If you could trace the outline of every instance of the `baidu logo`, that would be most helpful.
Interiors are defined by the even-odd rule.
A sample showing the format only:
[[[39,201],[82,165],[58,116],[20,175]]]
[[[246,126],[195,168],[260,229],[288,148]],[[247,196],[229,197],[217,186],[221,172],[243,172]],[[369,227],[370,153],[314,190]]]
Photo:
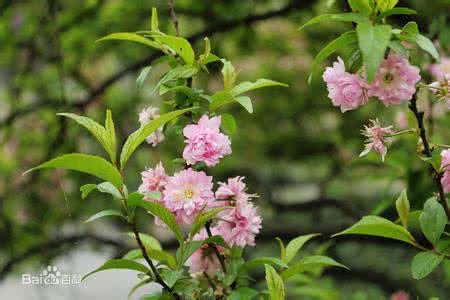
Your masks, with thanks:
[[[58,270],[57,266],[47,266],[47,268],[43,270],[40,274],[36,275],[26,274],[22,274],[22,284],[27,285],[69,285],[80,284],[81,280],[81,275],[75,274],[64,274]]]

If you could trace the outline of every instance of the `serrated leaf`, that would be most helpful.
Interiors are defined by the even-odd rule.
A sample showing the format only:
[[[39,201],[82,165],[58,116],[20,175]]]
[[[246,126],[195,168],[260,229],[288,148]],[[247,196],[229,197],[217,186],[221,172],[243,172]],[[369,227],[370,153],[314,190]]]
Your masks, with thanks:
[[[29,172],[45,168],[57,168],[77,171],[95,176],[108,181],[118,188],[121,188],[123,184],[121,175],[117,169],[110,163],[101,157],[92,155],[77,153],[73,153],[71,154],[66,154],[55,158],[29,170],[24,173],[25,174]]]
[[[359,23],[364,22],[368,22],[369,20],[367,17],[362,15],[358,13],[343,13],[339,14],[325,14],[317,16],[307,22],[301,26],[298,30],[302,30],[307,27],[324,21],[335,21],[352,22]]]
[[[422,252],[418,254],[413,258],[411,266],[412,277],[417,280],[421,279],[429,275],[443,260],[443,256],[440,256],[431,251],[425,251],[427,252]]]
[[[254,82],[245,81],[240,83],[231,89],[231,93],[234,97],[252,90],[259,89],[264,87],[277,86],[288,87],[288,85],[283,83],[267,79],[261,78],[263,79],[259,79]]]
[[[372,82],[378,69],[379,64],[383,60],[386,49],[389,43],[392,32],[392,27],[388,25],[373,25],[369,23],[361,23],[357,24],[356,31],[357,33],[359,46],[362,52],[365,69],[368,82]]]
[[[333,237],[341,235],[351,234],[364,235],[368,235],[382,237],[402,241],[414,245],[415,241],[412,235],[405,228],[390,221],[384,218],[376,216],[365,216],[358,222],[351,227],[337,234],[333,235]]]
[[[161,42],[169,47],[183,59],[186,64],[191,65],[195,62],[195,54],[193,49],[189,41],[183,38],[174,36],[166,35],[156,35],[152,37],[157,41]]]
[[[269,265],[265,265],[265,274],[266,282],[268,287],[270,298],[272,300],[284,300],[285,298],[285,289],[284,285],[283,280],[273,267]]]
[[[140,207],[146,210],[152,214],[157,217],[168,226],[168,227],[175,235],[180,244],[183,244],[183,235],[181,230],[176,221],[175,217],[169,210],[159,203],[148,201],[143,200],[143,196],[137,193],[133,193],[129,195],[128,204],[128,208]]]
[[[419,218],[420,226],[422,231],[428,240],[434,245],[436,245],[442,234],[448,221],[447,216],[444,209],[441,204],[437,201],[435,197],[432,197],[425,202],[423,210]]]
[[[161,115],[160,117],[141,127],[130,135],[126,141],[122,149],[120,160],[121,169],[123,170],[126,163],[132,154],[136,149],[146,138],[160,127],[188,111],[195,109],[196,108],[189,108],[175,111],[165,114]]]
[[[127,32],[121,32],[117,33],[113,33],[106,36],[96,41],[98,42],[103,41],[114,40],[118,40],[129,41],[139,43],[153,48],[160,49],[161,49],[160,45],[159,44],[140,35],[135,33]]]
[[[111,209],[107,209],[109,210],[104,210],[97,213],[93,215],[88,219],[84,222],[87,223],[88,223],[103,217],[110,216],[116,216],[120,217],[125,220],[125,218],[121,212],[117,210]]]
[[[410,204],[407,196],[407,192],[405,188],[396,201],[396,209],[400,219],[403,226],[403,227],[407,228],[408,226],[408,219],[410,208]]]
[[[287,264],[293,259],[294,259],[298,252],[303,246],[306,242],[315,237],[321,235],[319,234],[310,234],[306,235],[303,235],[296,238],[290,241],[286,247],[286,255],[285,259],[282,260]]]
[[[101,271],[112,269],[125,269],[134,270],[143,273],[149,273],[150,271],[147,267],[140,263],[136,262],[132,260],[122,259],[112,259],[103,264],[102,266],[84,276],[83,275],[82,281],[91,275]]]
[[[287,279],[299,273],[309,271],[313,271],[318,268],[329,267],[339,267],[349,269],[345,266],[337,262],[333,259],[329,257],[325,256],[308,256],[301,259],[292,265],[281,274],[283,279]]]
[[[97,188],[97,185],[95,184],[86,184],[80,187],[81,195],[82,199],[85,199],[91,192]]]

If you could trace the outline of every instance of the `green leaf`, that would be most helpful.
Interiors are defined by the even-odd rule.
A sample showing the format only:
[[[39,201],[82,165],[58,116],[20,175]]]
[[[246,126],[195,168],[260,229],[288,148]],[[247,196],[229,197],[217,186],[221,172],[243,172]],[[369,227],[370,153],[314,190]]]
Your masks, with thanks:
[[[159,31],[158,16],[157,8],[156,7],[152,7],[151,24],[151,31]]]
[[[265,274],[266,282],[268,287],[270,298],[272,300],[284,300],[285,298],[285,289],[283,281],[279,274],[276,271],[272,266],[266,264],[265,267]]]
[[[337,262],[333,259],[329,257],[325,256],[308,256],[303,258],[296,262],[282,273],[281,275],[283,279],[287,279],[299,273],[309,271],[313,271],[318,268],[329,267],[339,267],[349,269],[345,266]]]
[[[229,91],[223,90],[225,91],[221,91],[217,92],[211,96],[210,110],[214,111],[218,109],[220,107],[226,104],[236,101],[235,97],[232,95],[230,91]]]
[[[115,134],[113,139],[110,135],[111,134],[108,130],[98,123],[91,119],[86,117],[77,115],[72,113],[59,113],[56,115],[67,117],[72,119],[87,129],[99,142],[105,150],[110,157],[111,161],[115,162],[116,158]],[[108,120],[108,113],[111,119],[111,113],[108,109],[106,117]],[[107,125],[111,127],[111,124]]]
[[[153,120],[149,123],[141,127],[130,135],[126,141],[122,149],[120,160],[121,169],[123,170],[126,163],[132,154],[141,143],[151,134],[160,127],[188,111],[195,109],[196,108],[189,108],[175,111],[165,114],[161,115],[158,119]]]
[[[418,13],[414,10],[408,8],[402,7],[396,7],[398,8],[393,8],[385,11],[380,14],[377,18],[377,21],[381,21],[384,18],[394,15],[411,15],[416,14]]]
[[[283,261],[275,257],[258,257],[253,259],[246,262],[245,263],[242,267],[242,268],[249,269],[264,265],[270,265],[277,266],[283,268],[288,268],[289,266]]]
[[[122,258],[122,259],[126,259],[131,260],[144,258],[143,257],[141,249],[135,249],[128,251]]]
[[[363,59],[366,71],[367,79],[369,83],[372,82],[378,69],[379,64],[383,60],[386,49],[389,43],[392,31],[391,26],[387,25],[378,25],[374,26],[369,23],[361,23],[357,25],[356,31],[358,38],[358,43],[363,55]]]
[[[143,208],[148,211],[152,214],[157,217],[168,226],[175,235],[180,244],[183,244],[183,236],[182,232],[175,219],[175,217],[169,210],[159,203],[148,201],[143,200],[143,196],[137,193],[133,193],[129,195],[128,204],[129,208],[138,207]]]
[[[412,235],[405,228],[390,221],[384,218],[376,216],[365,216],[358,222],[351,227],[337,234],[333,235],[333,237],[341,235],[351,234],[375,236],[398,240],[414,245],[415,241]]]
[[[233,96],[237,96],[243,93],[245,93],[252,90],[259,89],[264,87],[277,86],[288,87],[288,85],[283,83],[267,79],[259,79],[254,82],[245,81],[240,83],[230,90]]]
[[[332,54],[339,49],[357,42],[357,37],[355,31],[350,31],[343,34],[331,42],[320,51],[316,56],[312,64],[312,71],[309,77],[308,82],[310,83],[312,79],[312,75],[315,71],[321,62]]]
[[[421,230],[429,241],[435,246],[442,234],[448,221],[445,211],[441,204],[437,201],[435,197],[432,197],[425,202],[423,210],[419,218]]]
[[[335,21],[352,22],[356,23],[367,22],[370,20],[367,17],[362,15],[358,13],[342,13],[340,14],[325,14],[317,16],[307,22],[301,26],[298,30],[302,30],[307,27],[324,21]]]
[[[109,181],[113,184],[118,188],[122,188],[122,179],[121,175],[117,169],[110,163],[104,159],[100,157],[92,155],[77,153],[73,153],[71,154],[66,154],[55,158],[29,170],[24,173],[25,174],[32,171],[45,168],[58,168],[78,171],[81,172],[96,176],[102,179]]]
[[[234,134],[236,130],[237,125],[236,124],[235,118],[230,114],[224,113],[225,114],[221,114],[221,126],[224,130],[224,131],[230,135]]]
[[[102,183],[97,185],[97,189],[101,192],[103,193],[107,193],[111,195],[116,198],[121,199],[123,198],[118,189],[113,185],[109,182],[104,182]]]
[[[223,66],[221,72],[223,76],[224,88],[225,91],[231,90],[234,86],[237,76],[237,74],[234,67],[231,62],[226,60],[227,59],[221,59]]]
[[[111,111],[108,109],[106,113],[105,125],[105,129],[108,136],[108,142],[109,147],[107,150],[113,163],[115,164],[117,159],[117,142],[114,123],[113,120]]]
[[[161,42],[169,47],[183,59],[186,64],[191,65],[195,62],[195,54],[193,49],[190,43],[186,39],[179,37],[167,35],[156,35],[152,37],[157,41]]]
[[[157,43],[142,36],[135,33],[127,32],[121,32],[117,33],[113,33],[106,36],[96,41],[98,42],[102,41],[115,40],[121,40],[134,42],[146,45],[147,46],[158,49],[161,49],[160,45]]]
[[[439,60],[439,54],[431,40],[425,36],[420,34],[418,34],[416,38],[416,42],[419,47],[423,50],[429,53],[435,60]]]
[[[428,163],[432,166],[434,170],[439,171],[440,171],[441,161],[441,155],[437,153],[433,153],[432,157],[422,156],[420,156],[420,159]]]
[[[404,26],[399,34],[396,32],[397,35],[400,40],[403,40],[408,42],[415,43],[422,49],[430,54],[434,59],[439,60],[439,54],[431,40],[424,36],[420,34],[418,26],[416,22],[411,21]]]
[[[195,219],[191,227],[191,229],[189,235],[191,239],[204,227],[207,222],[216,217],[218,213],[227,209],[229,209],[232,207],[226,206],[224,207],[220,207],[211,209],[208,211],[199,214]]]
[[[177,271],[167,269],[163,269],[160,274],[164,281],[170,288],[173,287],[178,280],[179,279],[183,276],[183,270]]]
[[[153,66],[146,66],[148,67],[143,68],[140,73],[136,80],[137,87],[140,88],[143,86],[144,82],[150,71],[152,67]]]
[[[176,269],[177,265],[175,257],[171,254],[162,250],[151,249],[147,251],[147,255],[152,259],[164,264],[168,266],[172,269]]]
[[[398,0],[375,0],[377,9],[381,12],[385,12],[385,11],[393,9],[398,2]]]
[[[372,9],[370,5],[369,0],[348,0],[348,2],[350,6],[354,12],[358,12],[366,16],[370,16]]]
[[[277,237],[276,240],[278,241],[280,249],[280,257],[282,261],[285,261],[286,255],[286,249],[283,242],[280,238]]]
[[[132,260],[122,259],[112,259],[103,264],[102,266],[84,276],[82,279],[83,280],[93,274],[104,270],[115,269],[125,269],[134,270],[143,273],[149,273],[150,271],[147,267],[140,263],[136,262]]]
[[[241,287],[237,289],[232,291],[232,293],[228,296],[227,300],[250,300],[257,296],[259,294],[257,290],[252,289],[248,287]]]
[[[155,87],[155,90],[159,88],[160,88],[160,95],[164,94],[172,89],[171,87],[165,87],[170,83],[175,82],[179,80],[180,79],[185,79],[190,78],[196,74],[199,70],[198,66],[184,65],[183,66],[179,66],[172,69],[165,74],[159,81]]]
[[[251,100],[248,96],[237,96],[239,97],[235,97],[235,100],[245,108],[249,113],[253,113],[253,108]]]
[[[103,217],[110,216],[116,216],[120,217],[125,220],[126,219],[120,211],[112,209],[108,209],[110,210],[104,210],[99,212],[95,214],[85,221],[85,223],[88,223]]]
[[[408,226],[408,219],[410,208],[410,204],[407,196],[407,192],[405,188],[396,201],[396,209],[400,219],[403,226],[403,227],[407,228]]]
[[[97,188],[97,185],[95,184],[86,184],[80,187],[81,195],[82,199],[85,199],[91,192]]]
[[[214,244],[222,246],[226,246],[225,242],[221,236],[216,235],[214,236],[208,237],[208,238],[202,241],[189,241],[180,247],[177,252],[177,256],[178,266],[182,267],[189,257],[197,250],[203,246],[209,244]]]
[[[450,256],[450,238],[441,238],[437,243],[436,248],[437,252],[438,252],[445,255]]]
[[[294,259],[298,252],[303,246],[306,242],[315,237],[321,235],[319,234],[309,234],[307,235],[303,235],[298,237],[294,239],[289,242],[286,248],[286,255],[285,259],[282,260],[287,264],[293,259]]]
[[[134,286],[132,288],[128,294],[128,299],[132,298],[131,297],[137,290],[138,289],[143,286],[153,281],[151,280],[153,279],[149,278],[147,279],[146,279],[140,282]]]
[[[431,251],[425,251],[427,252],[422,252],[418,254],[413,258],[411,266],[412,277],[417,280],[421,279],[425,277],[431,273],[443,260],[443,256],[440,256]]]
[[[406,57],[408,56],[408,52],[404,46],[402,45],[400,41],[396,40],[391,40],[388,45],[390,49],[391,49],[395,52],[401,55]]]
[[[148,250],[152,249],[153,250],[162,250],[162,247],[159,241],[155,238],[149,235],[143,233],[139,233],[139,236],[144,245],[144,247]],[[134,239],[135,238],[135,234],[132,232],[128,232],[130,233],[127,233],[130,237]]]

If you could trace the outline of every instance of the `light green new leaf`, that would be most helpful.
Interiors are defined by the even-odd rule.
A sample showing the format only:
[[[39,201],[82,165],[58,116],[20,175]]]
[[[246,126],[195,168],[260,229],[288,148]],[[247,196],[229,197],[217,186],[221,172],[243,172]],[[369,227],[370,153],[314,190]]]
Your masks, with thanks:
[[[223,76],[224,90],[227,90],[225,91],[231,90],[234,86],[237,76],[237,72],[236,72],[234,67],[231,62],[225,59],[221,59],[223,66],[221,70],[221,72]]]
[[[252,259],[244,263],[242,266],[243,269],[251,269],[259,266],[266,265],[270,265],[277,266],[283,268],[288,268],[289,266],[284,261],[279,259],[275,257],[259,257]]]
[[[419,47],[430,54],[435,60],[439,60],[439,54],[431,40],[425,36],[420,34],[419,33],[416,37],[416,42]]]
[[[396,209],[400,219],[403,226],[403,227],[407,228],[408,224],[408,219],[410,208],[410,204],[407,196],[407,192],[405,188],[396,201]]]
[[[132,154],[136,149],[146,138],[160,127],[188,111],[195,109],[196,108],[189,108],[175,111],[165,114],[161,115],[160,117],[141,127],[130,135],[123,146],[122,151],[120,157],[120,164],[122,171],[124,168],[126,163]]]
[[[121,194],[117,188],[109,182],[104,182],[102,183],[97,185],[97,188],[100,192],[109,194],[118,199],[122,199],[123,198]]]
[[[89,118],[71,113],[59,113],[56,115],[70,118],[74,120],[79,124],[86,128],[99,142],[103,147],[110,157],[113,162],[115,162],[116,154],[115,135],[113,139],[112,139],[108,130],[100,124]],[[106,118],[108,119],[108,114],[112,114],[107,112]]]
[[[375,0],[377,9],[381,12],[385,12],[385,11],[393,9],[398,2],[398,0]]]
[[[134,270],[143,273],[149,273],[150,271],[147,267],[140,263],[136,262],[132,260],[122,259],[112,259],[103,264],[102,266],[84,276],[82,279],[83,280],[93,274],[104,270],[115,269],[125,269]]]
[[[280,276],[272,266],[266,264],[265,267],[265,274],[266,282],[268,287],[270,298],[272,300],[284,300],[285,298],[285,289],[284,285],[283,280]]]
[[[280,238],[277,237],[276,240],[278,241],[280,249],[280,257],[282,261],[285,261],[286,253],[286,249],[283,242]]]
[[[282,273],[281,275],[283,279],[287,279],[299,273],[309,271],[313,271],[318,268],[329,267],[339,267],[348,269],[347,267],[337,262],[333,259],[329,257],[325,256],[308,256],[296,262]]]
[[[376,216],[365,216],[358,222],[351,227],[337,234],[333,235],[333,237],[341,235],[351,234],[375,236],[398,240],[414,245],[415,241],[412,235],[405,228],[390,221],[384,218]]]
[[[159,25],[157,8],[156,7],[152,7],[151,24],[151,31],[159,31]]]
[[[253,90],[263,88],[263,87],[276,86],[288,87],[288,85],[283,83],[267,79],[259,79],[254,82],[245,81],[240,83],[231,89],[231,92],[233,96],[237,96],[243,93]]]
[[[446,225],[448,221],[445,211],[441,204],[437,201],[435,197],[432,197],[425,202],[423,210],[419,218],[420,226],[422,231],[428,240],[434,245],[436,245],[444,231]]]
[[[372,82],[378,69],[379,64],[383,60],[386,49],[389,43],[392,32],[391,26],[387,25],[378,25],[374,26],[369,23],[359,23],[356,29],[357,33],[359,46],[362,52],[368,83]]]
[[[108,109],[106,113],[105,125],[105,129],[108,136],[108,140],[107,140],[109,148],[107,150],[113,163],[115,164],[116,163],[117,155],[117,142],[114,123],[113,120],[111,111]]]
[[[183,236],[182,232],[175,219],[175,217],[169,210],[159,203],[148,201],[143,200],[143,196],[137,193],[133,193],[129,195],[128,204],[129,208],[139,207],[143,208],[152,214],[157,217],[168,226],[175,235],[180,244],[184,243],[183,242]]]
[[[421,279],[425,277],[431,273],[443,260],[443,256],[440,256],[435,253],[431,251],[425,251],[427,252],[422,252],[416,255],[413,259],[411,266],[412,277],[417,280]]]
[[[123,184],[121,175],[117,169],[110,163],[104,159],[100,157],[92,155],[77,153],[71,153],[73,154],[68,154],[57,157],[25,172],[26,173],[36,170],[46,168],[58,168],[78,171],[92,175],[108,181],[112,183],[116,187],[120,189]]]
[[[253,113],[253,108],[251,100],[248,96],[238,96],[234,98],[236,99],[235,100],[245,108],[249,113]]]
[[[315,237],[321,235],[319,234],[309,234],[307,235],[303,235],[296,238],[290,241],[286,247],[286,255],[285,259],[282,260],[287,264],[296,256],[298,252],[303,246],[306,242]]]
[[[127,32],[120,32],[118,33],[113,33],[106,36],[97,40],[97,42],[111,40],[121,40],[134,42],[146,45],[147,46],[158,49],[162,49],[161,48],[159,44],[140,35],[135,33]]]
[[[396,7],[398,8],[393,8],[385,11],[382,13],[377,17],[377,21],[381,21],[383,18],[394,15],[411,15],[416,14],[418,13],[414,10],[408,8],[402,7]]]
[[[355,31],[350,31],[343,34],[331,42],[320,51],[316,56],[312,64],[312,70],[311,74],[308,79],[308,83],[310,83],[312,79],[312,75],[315,71],[321,62],[332,54],[339,49],[357,42],[357,37]]]
[[[91,192],[97,188],[97,185],[95,184],[86,184],[80,187],[81,195],[82,199],[85,199]]]
[[[352,22],[359,23],[364,22],[368,22],[369,20],[367,17],[362,15],[358,13],[344,13],[340,14],[325,14],[317,16],[307,22],[301,26],[298,30],[302,30],[307,27],[324,21],[335,21]]]
[[[145,248],[149,250],[151,249],[154,250],[162,250],[162,247],[159,241],[155,238],[147,234],[141,233],[139,233],[139,236],[144,245]],[[128,235],[129,236],[134,239],[135,237],[134,233],[133,232],[129,232]]]
[[[204,227],[207,222],[216,217],[218,213],[227,209],[229,209],[232,207],[226,206],[224,207],[220,207],[211,209],[208,211],[199,214],[195,219],[191,227],[190,233],[189,234],[190,238],[193,238],[195,234],[196,234]]]
[[[348,2],[350,6],[354,12],[358,12],[366,16],[370,16],[370,15],[372,11],[369,0],[348,0]]]
[[[117,216],[122,218],[125,219],[125,218],[121,212],[117,210],[111,209],[107,210],[104,210],[91,216],[90,218],[85,221],[85,223],[88,223],[103,217],[110,216]]]
[[[179,37],[167,35],[156,35],[152,37],[157,41],[158,41],[168,46],[184,60],[186,64],[191,65],[195,62],[195,54],[193,49],[190,43],[186,39]]]

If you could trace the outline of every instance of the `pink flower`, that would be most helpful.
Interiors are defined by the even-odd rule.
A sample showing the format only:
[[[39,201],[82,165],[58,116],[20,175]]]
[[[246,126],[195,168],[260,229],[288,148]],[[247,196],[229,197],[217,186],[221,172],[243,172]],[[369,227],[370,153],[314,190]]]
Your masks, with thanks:
[[[186,263],[189,265],[189,272],[192,274],[196,274],[205,272],[210,275],[214,275],[221,267],[220,262],[217,257],[213,249],[207,245],[203,245],[200,249],[196,250],[189,258]],[[208,238],[207,232],[204,229],[193,237],[193,240],[202,241]],[[217,246],[218,252],[224,252],[224,248]],[[212,234],[215,235],[217,234],[212,227]]]
[[[445,79],[438,81],[432,83],[428,85],[429,90],[440,100],[444,100],[447,101],[448,106],[450,107],[450,76],[449,79]]]
[[[381,62],[375,78],[372,84],[370,84],[368,91],[368,96],[375,96],[387,106],[394,104],[398,104],[403,101],[407,101],[411,99],[416,90],[416,83],[420,80],[419,69],[415,66],[410,65],[407,59],[395,54],[390,53],[387,58]]]
[[[234,200],[238,202],[247,202],[250,197],[256,196],[246,193],[246,185],[243,181],[244,178],[237,176],[238,177],[229,178],[227,183],[220,182],[219,185],[220,185],[215,194],[216,200]]]
[[[222,157],[231,154],[231,143],[229,137],[221,133],[219,128],[221,123],[221,117],[214,117],[210,119],[207,115],[203,115],[200,119],[197,124],[192,124],[188,125],[183,129],[183,133],[186,138],[185,141],[187,144],[183,152],[183,157],[188,164],[192,165],[201,161],[205,162],[207,166],[213,166],[217,164]]]
[[[154,169],[149,168],[141,173],[142,179],[142,183],[137,190],[142,194],[154,192],[162,192],[168,180],[168,176],[166,175],[165,170],[161,162],[159,162]],[[151,199],[146,199],[149,200]]]
[[[391,295],[391,300],[409,300],[409,294],[407,292],[403,291],[398,291]]]
[[[147,124],[151,121],[160,117],[159,112],[159,108],[153,107],[151,106],[147,108],[142,110],[139,114],[139,121],[141,125],[142,126],[143,126]],[[163,128],[162,126],[159,128],[146,138],[146,142],[154,147],[163,141],[164,141],[165,137],[163,133]]]
[[[381,127],[380,123],[376,120],[371,120],[371,126],[364,125],[364,130],[362,130],[362,134],[367,137],[366,142],[365,149],[360,155],[360,157],[367,155],[371,150],[375,151],[381,155],[383,162],[385,156],[387,153],[387,148],[385,143],[390,142],[390,138],[385,136],[393,133],[392,126],[385,127]]]
[[[442,159],[441,163],[441,167],[444,171],[444,175],[441,179],[441,183],[443,186],[445,194],[446,193],[450,193],[450,149],[446,149],[448,150],[443,150],[441,153]]]
[[[258,214],[254,206],[249,202],[237,202],[234,208],[222,211],[219,215],[221,219],[215,227],[215,229],[224,239],[230,246],[236,245],[244,248],[246,245],[253,246],[255,245],[255,235],[258,234],[262,226],[262,219]]]
[[[441,57],[441,62],[438,64],[434,64],[430,65],[428,69],[430,73],[435,79],[439,81],[447,79],[450,79],[450,57]]]
[[[368,102],[368,97],[364,86],[365,86],[364,80],[358,75],[349,73],[345,71],[345,65],[342,59],[338,56],[338,62],[333,62],[333,67],[327,67],[323,75],[323,78],[327,85],[328,91],[329,92],[328,97],[331,99],[334,106],[340,106],[342,112],[355,109]]]
[[[187,169],[179,172],[169,178],[163,193],[163,197],[164,205],[176,215],[177,221],[183,224],[191,224],[194,220],[196,216],[206,208],[209,207],[214,199],[214,195],[212,191],[213,184],[211,176],[207,176],[204,172],[198,172],[191,169]]]

